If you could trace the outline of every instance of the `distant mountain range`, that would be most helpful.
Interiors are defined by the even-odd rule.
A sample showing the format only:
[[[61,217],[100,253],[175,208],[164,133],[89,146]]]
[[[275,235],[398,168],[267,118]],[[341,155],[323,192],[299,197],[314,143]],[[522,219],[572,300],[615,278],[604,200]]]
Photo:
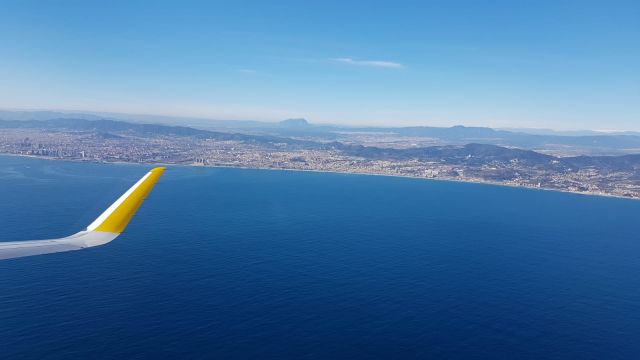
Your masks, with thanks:
[[[549,130],[502,130],[483,127],[473,127],[457,126],[445,128],[424,126],[408,127],[358,127],[312,124],[304,119],[290,119],[279,122],[213,120],[146,115],[69,113],[46,111],[0,111],[0,120],[27,122],[11,126],[60,126],[66,124],[78,128],[85,126],[102,127],[104,131],[125,126],[116,123],[123,120],[142,125],[131,129],[139,133],[147,132],[151,133],[166,132],[177,135],[208,136],[259,141],[265,140],[264,136],[272,136],[271,141],[282,141],[293,144],[298,140],[309,140],[321,142],[343,141],[351,143],[350,138],[355,134],[359,135],[366,134],[372,137],[390,137],[407,138],[407,142],[417,139],[427,139],[435,145],[465,145],[471,143],[491,144],[506,147],[514,147],[559,155],[616,155],[640,153],[640,134],[632,132],[616,133],[608,133],[592,131],[572,132],[556,132]],[[49,124],[37,124],[32,121],[54,120]],[[98,121],[89,125],[79,120]]]
[[[103,136],[118,136],[113,133],[134,135],[140,137],[175,136],[185,136],[205,139],[232,140],[265,144],[274,143],[281,143],[307,145],[315,145],[311,142],[267,135],[256,135],[237,133],[221,132],[199,129],[183,126],[173,126],[158,124],[148,124],[132,123],[118,120],[98,119],[93,120],[78,118],[54,118],[47,120],[0,120],[0,129],[36,129],[63,130],[89,132],[94,132]]]
[[[103,138],[117,138],[124,134],[142,137],[175,136],[222,140],[232,140],[269,146],[276,144],[286,144],[305,149],[336,150],[348,155],[381,160],[397,160],[418,159],[424,161],[440,161],[444,159],[452,164],[478,165],[493,161],[504,162],[516,160],[525,166],[536,167],[548,167],[555,162],[558,167],[588,167],[593,166],[610,169],[633,170],[640,165],[640,154],[630,154],[622,156],[587,156],[557,157],[530,150],[474,142],[461,145],[454,144],[448,145],[397,149],[332,142],[318,142],[295,139],[283,136],[245,134],[206,130],[182,126],[132,123],[123,121],[100,119],[93,120],[78,118],[56,118],[48,120],[0,120],[0,129],[41,129],[92,132]],[[421,127],[407,128],[394,128],[396,132],[408,134],[423,134],[435,137],[453,139],[460,141],[467,139],[480,139],[521,136],[527,139],[544,136],[531,136],[486,128],[476,128],[458,126],[450,128]],[[640,141],[640,137],[628,136],[582,136],[562,137],[566,142],[585,143],[590,141],[611,144],[620,139],[626,140],[629,144]],[[274,125],[291,128],[315,127],[302,119],[290,119]]]
[[[429,162],[445,162],[449,164],[472,166],[480,166],[493,163],[505,164],[516,161],[522,167],[559,171],[569,171],[573,169],[596,168],[608,171],[630,171],[637,172],[640,168],[640,154],[634,154],[615,156],[591,156],[557,157],[540,153],[534,151],[515,148],[508,148],[487,144],[470,143],[465,145],[432,146],[423,148],[395,149],[335,144],[334,148],[342,151],[348,155],[380,160],[405,160],[414,159]]]

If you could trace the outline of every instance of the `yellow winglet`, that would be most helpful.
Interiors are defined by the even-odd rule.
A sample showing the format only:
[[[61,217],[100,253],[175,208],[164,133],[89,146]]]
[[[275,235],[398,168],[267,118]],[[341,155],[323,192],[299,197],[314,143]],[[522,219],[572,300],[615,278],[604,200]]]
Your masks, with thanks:
[[[87,228],[88,231],[97,231],[113,233],[121,233],[125,228],[142,203],[156,183],[165,171],[165,167],[159,167],[151,170],[126,192],[93,222]]]

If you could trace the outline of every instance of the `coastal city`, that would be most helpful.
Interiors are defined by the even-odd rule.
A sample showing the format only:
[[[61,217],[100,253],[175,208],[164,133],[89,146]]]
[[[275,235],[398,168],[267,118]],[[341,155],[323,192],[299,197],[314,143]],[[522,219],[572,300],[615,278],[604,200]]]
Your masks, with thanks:
[[[384,149],[334,143],[300,142],[296,140],[254,136],[230,136],[218,133],[199,131],[187,136],[172,133],[172,127],[158,126],[156,132],[151,133],[128,129],[109,131],[92,131],[63,128],[54,129],[6,127],[0,130],[0,153],[77,161],[170,164],[194,166],[218,166],[269,169],[282,169],[384,175],[475,182],[555,190],[598,195],[640,198],[640,187],[634,165],[600,166],[587,163],[583,165],[585,157],[559,158],[530,151],[515,151],[507,148],[482,146],[428,147],[417,153],[409,149]]]

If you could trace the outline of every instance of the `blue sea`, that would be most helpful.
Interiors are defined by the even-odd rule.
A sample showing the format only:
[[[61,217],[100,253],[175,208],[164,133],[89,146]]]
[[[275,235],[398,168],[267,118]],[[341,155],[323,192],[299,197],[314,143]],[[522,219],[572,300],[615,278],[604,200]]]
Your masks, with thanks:
[[[640,355],[640,201],[484,185],[358,175],[217,168],[170,167],[121,237],[108,245],[81,251],[0,261],[0,359],[573,359],[638,359]],[[85,227],[152,166],[76,163],[0,156],[0,240],[34,239],[67,236]]]

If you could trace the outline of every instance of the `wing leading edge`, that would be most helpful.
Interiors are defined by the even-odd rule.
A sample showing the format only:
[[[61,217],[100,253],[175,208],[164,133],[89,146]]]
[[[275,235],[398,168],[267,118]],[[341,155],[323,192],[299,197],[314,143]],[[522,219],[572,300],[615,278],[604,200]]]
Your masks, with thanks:
[[[115,239],[122,232],[163,173],[165,168],[159,167],[153,169],[146,174],[97,218],[84,230],[67,237],[56,239],[6,242],[0,242],[0,260],[28,256],[78,250],[105,244]]]

